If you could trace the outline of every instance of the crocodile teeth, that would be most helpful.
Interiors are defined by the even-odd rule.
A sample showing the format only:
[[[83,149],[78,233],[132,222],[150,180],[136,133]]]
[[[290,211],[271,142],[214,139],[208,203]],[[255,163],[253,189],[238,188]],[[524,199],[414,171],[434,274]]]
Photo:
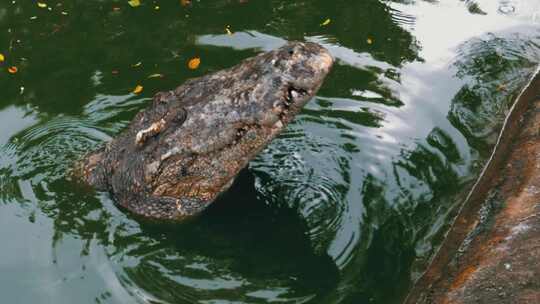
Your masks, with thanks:
[[[300,93],[298,91],[294,90],[292,90],[291,93],[293,99],[297,99],[300,95]]]
[[[294,87],[290,87],[287,89],[287,93],[285,97],[285,104],[286,106],[290,106],[293,102],[299,98],[299,97],[304,96],[308,93],[306,90],[302,89],[298,89]]]
[[[291,87],[289,87],[287,91],[286,98],[285,97],[286,103],[287,104],[291,104],[293,102],[295,94],[292,92],[295,92],[295,89]]]

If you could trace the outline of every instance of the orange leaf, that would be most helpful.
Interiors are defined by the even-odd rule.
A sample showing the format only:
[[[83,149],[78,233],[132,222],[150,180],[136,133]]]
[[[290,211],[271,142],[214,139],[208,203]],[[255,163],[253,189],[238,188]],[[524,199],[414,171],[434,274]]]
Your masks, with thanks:
[[[188,63],[188,68],[194,70],[198,68],[201,62],[201,59],[199,57],[195,57],[191,59],[190,59]]]
[[[132,7],[137,7],[141,5],[141,4],[140,0],[132,0],[128,1],[128,4]]]
[[[143,90],[143,86],[139,85],[138,85],[134,88],[133,93],[136,94],[140,94]]]
[[[11,74],[16,74],[18,72],[18,68],[16,66],[12,66],[8,68],[8,72]]]

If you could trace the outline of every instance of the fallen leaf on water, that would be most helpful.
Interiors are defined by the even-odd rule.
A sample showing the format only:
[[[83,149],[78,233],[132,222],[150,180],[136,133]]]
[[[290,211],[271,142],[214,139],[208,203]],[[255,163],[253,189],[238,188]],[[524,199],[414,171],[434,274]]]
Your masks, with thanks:
[[[165,76],[163,74],[155,73],[157,74],[152,74],[147,77],[149,78],[161,78]]]
[[[133,93],[136,94],[140,94],[143,90],[143,86],[139,85],[138,85],[134,88]]]
[[[18,68],[16,66],[12,66],[8,68],[8,72],[11,74],[14,74],[18,72]]]
[[[182,6],[186,6],[190,4],[191,4],[191,0],[180,0],[180,2]]]
[[[160,8],[160,6],[156,5],[154,8],[155,10],[159,10]]]
[[[42,8],[46,8],[47,6],[47,4],[42,2],[37,2],[38,7]]]
[[[326,19],[322,24],[321,22],[321,26],[326,26],[330,24],[331,23],[331,19],[327,18],[329,19]]]
[[[373,40],[371,38],[367,38],[366,42],[371,45],[372,43],[373,45]]]
[[[507,87],[507,85],[505,84],[499,84],[496,89],[496,91],[500,92],[502,91],[506,91]]]
[[[110,72],[114,75],[115,75],[119,74],[119,71],[117,70],[113,70]]]
[[[194,70],[198,68],[201,62],[200,58],[199,57],[195,57],[191,59],[190,59],[188,63],[188,68]]]
[[[5,56],[4,55],[0,53],[0,63],[4,61],[5,61]]]
[[[138,67],[142,65],[142,62],[138,62],[138,63],[132,65],[132,67]]]
[[[137,7],[140,6],[141,2],[140,4],[140,0],[131,0],[127,2],[129,3],[128,4],[133,7]]]
[[[228,24],[225,28],[225,30],[228,35],[232,35],[233,34],[231,30],[230,31],[230,27]]]

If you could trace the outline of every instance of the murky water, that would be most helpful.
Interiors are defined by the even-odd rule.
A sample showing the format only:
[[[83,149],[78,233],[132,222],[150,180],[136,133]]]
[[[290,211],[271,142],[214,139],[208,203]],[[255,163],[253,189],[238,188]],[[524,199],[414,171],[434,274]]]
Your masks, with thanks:
[[[0,302],[14,303],[397,303],[421,272],[448,225],[450,210],[461,201],[489,155],[502,121],[514,97],[540,62],[540,4],[537,0],[425,1],[284,1],[209,1],[199,0],[184,8],[178,1],[142,1],[141,7],[131,8],[126,1],[43,1],[49,8],[41,8],[32,1],[1,1],[0,6],[0,51],[6,58],[0,65]],[[283,44],[287,40],[313,40],[326,46],[338,61],[318,96],[312,100],[293,124],[241,173],[234,187],[202,216],[174,226],[142,222],[117,209],[107,194],[84,190],[65,176],[72,162],[120,132],[139,109],[145,108],[154,92],[171,89],[187,79],[234,65],[243,58]],[[199,69],[188,70],[185,63],[195,55],[203,59]],[[145,87],[142,95],[130,94],[137,83]],[[6,72],[11,65],[19,67],[16,74]],[[164,78],[147,78],[156,73],[164,74]]]

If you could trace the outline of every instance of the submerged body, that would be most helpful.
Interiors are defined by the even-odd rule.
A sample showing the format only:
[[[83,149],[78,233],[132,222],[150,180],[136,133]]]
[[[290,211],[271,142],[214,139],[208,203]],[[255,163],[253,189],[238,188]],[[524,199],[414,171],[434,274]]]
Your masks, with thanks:
[[[85,182],[99,190],[110,192],[118,204],[137,214],[156,219],[178,219],[201,212],[224,191],[229,188],[238,172],[278,134],[316,93],[333,64],[333,59],[326,50],[317,44],[296,42],[288,44],[276,50],[247,59],[238,65],[200,78],[190,80],[172,91],[155,94],[151,105],[136,115],[125,131],[101,149],[87,156],[78,169],[78,174]]]

